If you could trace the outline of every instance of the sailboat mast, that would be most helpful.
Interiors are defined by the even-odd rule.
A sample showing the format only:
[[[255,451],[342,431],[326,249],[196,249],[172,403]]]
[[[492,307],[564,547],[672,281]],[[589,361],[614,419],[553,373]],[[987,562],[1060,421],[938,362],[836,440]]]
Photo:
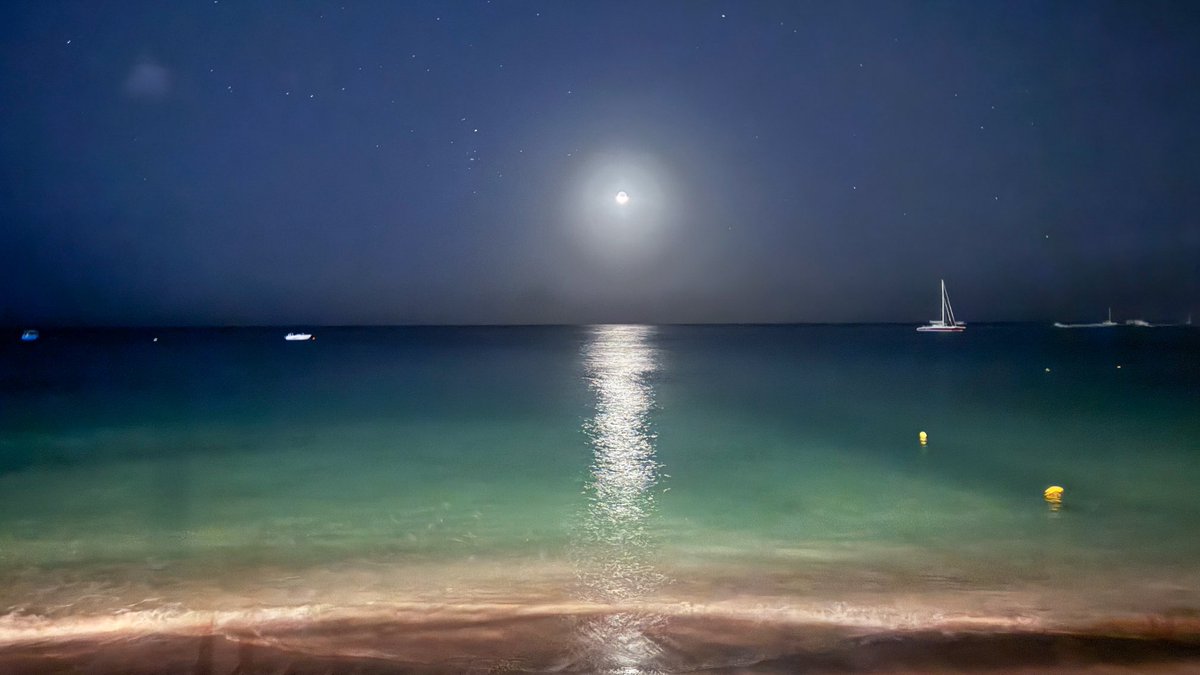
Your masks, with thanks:
[[[943,325],[946,324],[946,293],[944,279],[940,280],[941,300],[941,321]]]
[[[956,326],[957,324],[944,282],[943,279],[942,286],[944,313],[945,315],[943,320],[947,325]]]
[[[952,307],[949,301],[944,279],[941,282],[942,306],[942,322],[947,325],[955,325]]]

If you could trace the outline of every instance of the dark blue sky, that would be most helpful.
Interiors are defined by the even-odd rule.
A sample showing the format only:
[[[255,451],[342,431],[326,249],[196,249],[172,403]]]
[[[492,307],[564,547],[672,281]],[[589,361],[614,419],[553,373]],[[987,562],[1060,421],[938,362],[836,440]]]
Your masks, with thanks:
[[[555,322],[922,321],[937,315],[937,279],[945,277],[960,318],[969,321],[1099,319],[1110,304],[1119,319],[1180,320],[1200,307],[1200,10],[1189,2],[486,2],[5,2],[0,18],[0,324],[338,324]],[[624,207],[612,200],[619,189],[632,197]]]

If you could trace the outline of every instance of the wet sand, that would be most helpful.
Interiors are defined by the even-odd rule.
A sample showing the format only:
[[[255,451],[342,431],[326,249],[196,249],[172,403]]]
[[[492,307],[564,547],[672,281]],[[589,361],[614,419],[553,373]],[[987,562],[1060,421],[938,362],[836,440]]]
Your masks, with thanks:
[[[829,570],[758,570],[747,579],[745,566],[670,569],[672,581],[642,597],[590,597],[575,566],[562,561],[524,564],[491,561],[406,565],[360,562],[328,567],[289,570],[244,568],[216,579],[191,569],[137,570],[123,566],[98,577],[94,567],[71,574],[38,571],[12,578],[0,594],[7,612],[0,616],[0,673],[193,673],[205,675],[242,673],[661,672],[768,673],[1070,672],[1087,673],[1200,672],[1200,619],[1193,575],[1078,577],[1074,583],[1021,585],[933,578],[831,565]]]
[[[792,620],[747,611],[742,613],[683,607],[634,606],[598,611],[583,604],[535,607],[498,606],[266,611],[220,615],[198,612],[173,616],[112,616],[76,621],[27,621],[24,636],[13,630],[12,620],[0,646],[0,673],[192,673],[199,675],[266,673],[653,672],[763,673],[1056,672],[1089,673],[1200,672],[1200,616],[1154,616],[1128,617],[1077,627],[1025,626],[1007,619],[952,618],[922,629],[894,629],[871,624]]]

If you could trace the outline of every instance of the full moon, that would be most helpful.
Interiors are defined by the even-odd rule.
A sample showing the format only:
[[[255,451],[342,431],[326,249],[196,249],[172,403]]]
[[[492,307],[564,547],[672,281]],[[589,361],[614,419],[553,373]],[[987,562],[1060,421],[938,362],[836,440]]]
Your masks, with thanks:
[[[618,205],[624,205],[629,202],[629,198],[628,194],[624,191],[620,191],[615,195],[615,200]]]

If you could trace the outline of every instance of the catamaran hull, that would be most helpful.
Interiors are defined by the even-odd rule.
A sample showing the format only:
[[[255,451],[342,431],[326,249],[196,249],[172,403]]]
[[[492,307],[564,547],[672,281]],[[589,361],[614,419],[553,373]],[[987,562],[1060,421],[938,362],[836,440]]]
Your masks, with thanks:
[[[965,332],[965,326],[920,326],[915,329],[919,332],[939,332],[950,333]]]

